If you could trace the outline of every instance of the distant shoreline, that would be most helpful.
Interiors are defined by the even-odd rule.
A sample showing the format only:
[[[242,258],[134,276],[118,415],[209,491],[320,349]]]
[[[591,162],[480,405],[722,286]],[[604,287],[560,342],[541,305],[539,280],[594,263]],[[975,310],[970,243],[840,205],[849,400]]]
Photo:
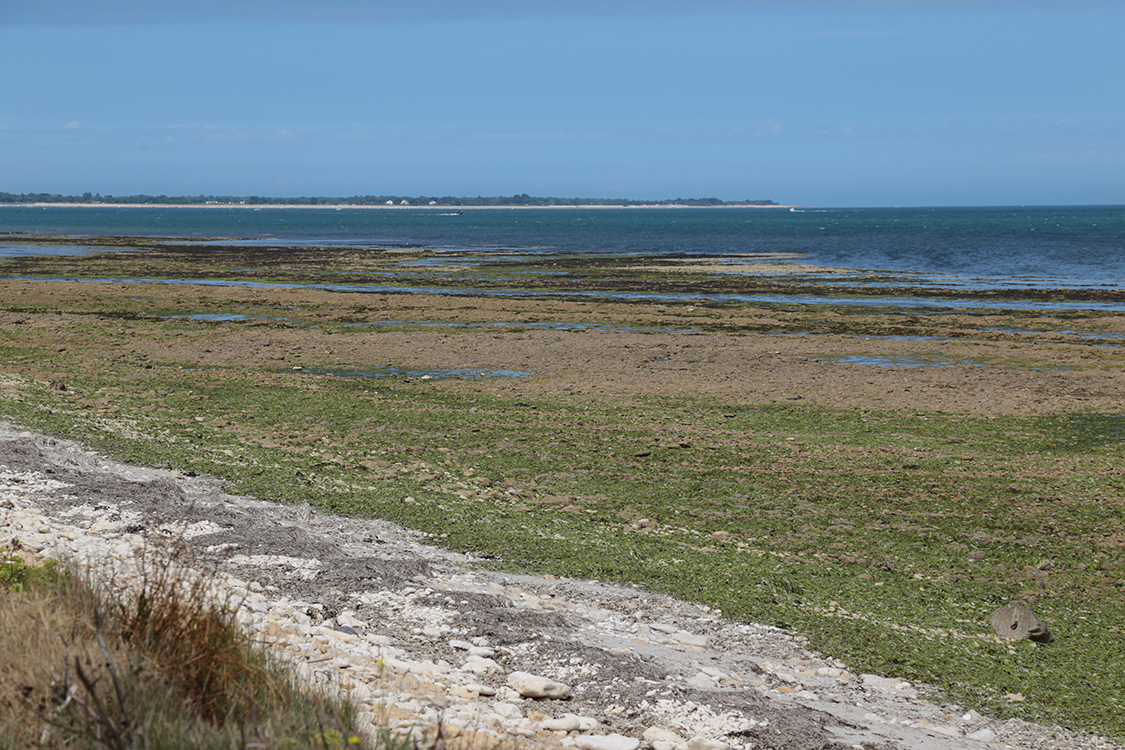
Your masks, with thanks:
[[[464,210],[517,209],[729,209],[785,209],[795,207],[786,205],[740,204],[698,205],[667,203],[637,204],[565,204],[543,205],[437,205],[321,204],[251,204],[245,203],[189,204],[167,203],[115,203],[42,202],[38,203],[0,203],[0,207],[56,207],[79,208],[179,208],[232,209],[281,209],[364,210],[368,209],[389,210]]]

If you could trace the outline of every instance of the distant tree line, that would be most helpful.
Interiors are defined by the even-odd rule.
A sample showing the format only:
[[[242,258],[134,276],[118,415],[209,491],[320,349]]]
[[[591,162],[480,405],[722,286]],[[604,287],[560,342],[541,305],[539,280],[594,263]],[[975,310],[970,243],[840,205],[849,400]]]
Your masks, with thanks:
[[[715,198],[682,198],[662,200],[639,200],[604,198],[578,198],[536,197],[525,194],[509,196],[481,197],[369,195],[345,197],[288,197],[199,195],[195,196],[139,195],[120,196],[104,195],[87,192],[79,196],[43,193],[15,193],[0,192],[0,203],[10,204],[55,203],[100,204],[232,205],[327,206],[351,205],[364,206],[380,205],[445,206],[543,206],[616,205],[670,205],[707,206],[745,205],[768,206],[778,205],[775,201],[766,199],[738,201],[725,201]]]

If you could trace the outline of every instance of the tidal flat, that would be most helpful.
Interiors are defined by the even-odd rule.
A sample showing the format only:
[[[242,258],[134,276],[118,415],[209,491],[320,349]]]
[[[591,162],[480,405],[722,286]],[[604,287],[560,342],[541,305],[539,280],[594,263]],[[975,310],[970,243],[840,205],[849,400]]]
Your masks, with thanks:
[[[155,247],[111,237],[122,250],[78,256],[21,257],[0,264],[0,418],[41,432],[78,440],[120,460],[221,477],[232,492],[344,514],[384,518],[429,533],[440,546],[474,553],[494,567],[625,582],[717,607],[728,618],[784,626],[856,669],[934,684],[966,707],[1125,738],[1125,513],[1125,357],[1125,313],[1076,307],[1029,310],[1017,304],[911,307],[834,304],[833,295],[915,295],[910,286],[831,289],[806,275],[746,276],[627,268],[613,259],[519,258],[422,252],[310,248],[271,253],[219,246]],[[1056,636],[1051,644],[1001,641],[990,632],[988,613],[1014,599],[1027,600]],[[775,294],[822,294],[824,304],[687,299],[683,293],[704,289],[746,294],[768,288]],[[1086,292],[1054,290],[1045,300],[1081,303]]]

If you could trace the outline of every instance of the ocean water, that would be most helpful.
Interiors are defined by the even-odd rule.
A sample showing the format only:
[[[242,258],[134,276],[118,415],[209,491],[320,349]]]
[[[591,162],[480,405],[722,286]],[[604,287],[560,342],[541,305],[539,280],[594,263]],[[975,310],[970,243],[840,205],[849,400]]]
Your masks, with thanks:
[[[449,209],[218,208],[32,207],[0,206],[0,232],[26,232],[72,236],[137,235],[203,239],[220,238],[246,243],[329,244],[373,246],[419,246],[435,250],[472,249],[497,253],[596,253],[638,257],[730,255],[764,252],[795,255],[798,262],[825,267],[905,273],[902,284],[938,284],[966,289],[1023,288],[1125,289],[1125,206],[957,208],[568,209],[469,209],[460,214]],[[0,257],[28,253],[27,246],[5,244],[0,235]],[[56,253],[85,253],[82,247],[56,246]]]

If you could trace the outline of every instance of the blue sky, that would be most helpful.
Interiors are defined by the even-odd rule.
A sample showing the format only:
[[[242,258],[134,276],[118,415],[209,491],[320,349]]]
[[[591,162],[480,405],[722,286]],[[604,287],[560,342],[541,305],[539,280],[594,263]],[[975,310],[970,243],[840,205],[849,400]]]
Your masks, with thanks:
[[[0,0],[0,192],[280,195],[537,195],[644,198],[716,196],[728,200],[763,198],[804,205],[1125,204],[1125,3],[1117,0],[694,0],[476,0],[196,0],[192,2],[152,0]]]

